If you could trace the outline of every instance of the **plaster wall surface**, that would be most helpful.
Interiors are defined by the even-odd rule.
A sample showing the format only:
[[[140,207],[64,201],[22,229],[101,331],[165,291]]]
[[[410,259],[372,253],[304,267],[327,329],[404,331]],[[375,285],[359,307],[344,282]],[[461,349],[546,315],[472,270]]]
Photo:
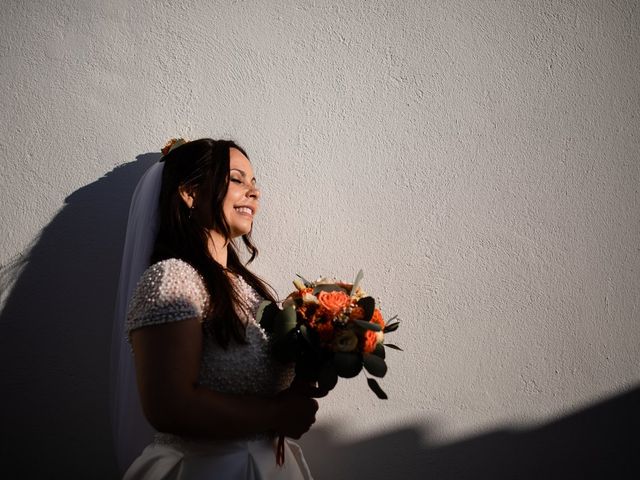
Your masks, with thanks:
[[[380,402],[368,389],[363,376],[342,382],[321,404],[316,427],[301,441],[317,478],[352,478],[355,471],[372,478],[481,478],[465,470],[487,449],[465,445],[495,445],[509,451],[492,433],[521,431],[558,423],[574,413],[639,389],[640,299],[640,4],[626,1],[438,2],[352,1],[29,1],[5,0],[0,25],[0,189],[0,253],[3,309],[0,319],[0,377],[3,462],[37,477],[46,472],[77,478],[115,478],[108,420],[109,347],[113,306],[129,198],[138,179],[170,136],[234,138],[249,151],[261,186],[263,207],[253,234],[261,252],[253,267],[285,297],[297,272],[307,277],[329,275],[349,281],[362,267],[366,289],[376,297],[386,316],[398,314],[404,323],[391,340],[405,351],[388,353],[389,374],[381,382],[391,400]],[[487,454],[484,473],[503,460]]]

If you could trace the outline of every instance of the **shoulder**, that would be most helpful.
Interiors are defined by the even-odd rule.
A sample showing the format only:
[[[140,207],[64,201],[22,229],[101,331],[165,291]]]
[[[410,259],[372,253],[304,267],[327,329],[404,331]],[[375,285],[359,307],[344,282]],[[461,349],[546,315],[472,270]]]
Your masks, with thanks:
[[[153,282],[154,284],[158,281],[167,283],[178,282],[203,282],[202,277],[194,267],[183,260],[176,258],[170,258],[155,263],[148,267],[141,277],[139,284],[149,283]]]
[[[183,260],[173,258],[154,263],[144,272],[139,281],[130,303],[127,318],[127,330],[149,325],[165,323],[197,317],[202,321],[208,306],[209,298],[204,281],[198,271],[192,266]]]

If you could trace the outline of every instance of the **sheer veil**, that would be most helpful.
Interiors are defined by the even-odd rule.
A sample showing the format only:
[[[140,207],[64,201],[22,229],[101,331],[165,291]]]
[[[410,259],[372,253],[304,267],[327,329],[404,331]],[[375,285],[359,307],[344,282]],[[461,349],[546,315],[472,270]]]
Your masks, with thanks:
[[[158,206],[164,162],[157,162],[148,169],[140,180],[134,192],[130,207],[114,315],[111,351],[110,408],[113,442],[119,468],[122,473],[152,439],[154,431],[143,415],[138,395],[132,351],[125,338],[125,322],[128,303],[139,279],[149,265],[159,223]]]

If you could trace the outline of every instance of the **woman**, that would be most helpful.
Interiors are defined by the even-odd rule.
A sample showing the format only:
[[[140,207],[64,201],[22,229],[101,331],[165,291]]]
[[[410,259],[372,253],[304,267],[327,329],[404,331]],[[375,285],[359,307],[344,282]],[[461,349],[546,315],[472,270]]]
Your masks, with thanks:
[[[296,479],[311,478],[299,448],[292,441],[286,444],[284,466],[276,466],[275,446],[277,434],[298,439],[314,422],[318,404],[303,385],[291,385],[292,369],[277,363],[270,357],[266,333],[255,323],[255,312],[262,299],[274,300],[266,285],[241,263],[234,241],[240,236],[252,259],[257,253],[250,236],[260,197],[252,167],[244,150],[233,142],[203,139],[190,142],[178,141],[166,150],[160,165],[151,168],[162,168],[158,208],[158,226],[149,267],[143,274],[129,303],[126,328],[134,355],[137,384],[144,415],[157,432],[154,440],[133,463],[125,474],[125,479],[270,478]],[[138,191],[155,181],[144,178]],[[126,245],[122,268],[130,268],[127,259]],[[147,212],[148,222],[154,224],[152,212]],[[121,290],[121,298],[129,296]],[[128,238],[127,243],[137,244]]]

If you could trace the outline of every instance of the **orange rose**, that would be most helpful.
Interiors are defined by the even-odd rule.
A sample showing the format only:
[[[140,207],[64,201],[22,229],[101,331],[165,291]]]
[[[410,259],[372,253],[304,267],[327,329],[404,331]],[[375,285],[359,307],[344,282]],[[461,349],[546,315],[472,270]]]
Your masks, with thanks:
[[[377,339],[376,332],[370,330],[366,330],[364,334],[364,338],[363,351],[366,353],[372,353],[375,348],[377,344]]]
[[[371,353],[375,348],[378,343],[382,343],[384,336],[382,331],[377,332],[369,330],[365,332],[364,338],[363,351],[366,353]],[[384,329],[384,321],[381,313],[379,309],[375,309],[370,322],[380,325]]]
[[[321,291],[317,297],[320,304],[327,314],[335,318],[341,311],[349,305],[351,301],[349,296],[343,292],[339,291],[325,292],[327,291]]]
[[[312,294],[313,290],[313,288],[304,288],[296,292],[301,296],[302,296],[306,294]]]
[[[370,321],[379,325],[383,328],[384,328],[385,324],[381,313],[379,309],[374,309],[374,312]]]

